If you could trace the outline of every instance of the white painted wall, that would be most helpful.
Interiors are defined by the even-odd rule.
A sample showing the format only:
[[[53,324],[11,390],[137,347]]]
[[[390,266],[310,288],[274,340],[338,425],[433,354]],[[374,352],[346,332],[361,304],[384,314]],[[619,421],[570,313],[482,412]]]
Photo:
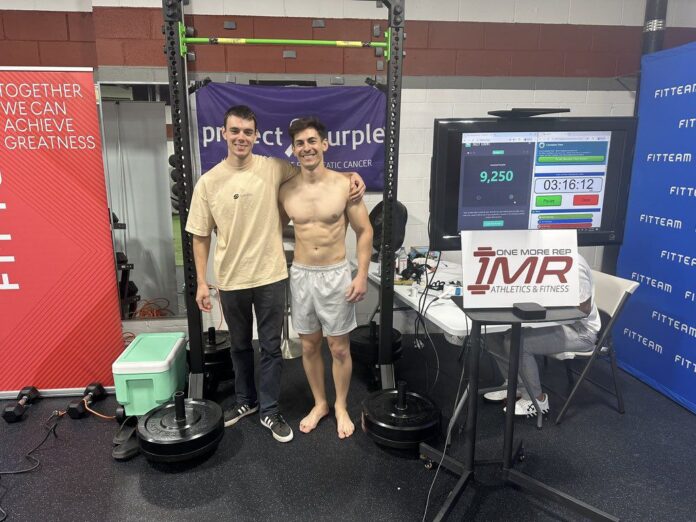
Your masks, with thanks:
[[[406,20],[424,20],[570,24],[643,26],[646,0],[406,0]],[[377,9],[375,1],[355,0],[191,0],[191,5],[186,8],[186,13],[213,15],[270,16],[332,18],[386,19],[386,9]],[[94,7],[138,7],[161,8],[161,0],[3,0],[0,8],[14,10],[79,11],[89,12]],[[668,27],[696,27],[696,2],[692,0],[669,0],[667,23]]]

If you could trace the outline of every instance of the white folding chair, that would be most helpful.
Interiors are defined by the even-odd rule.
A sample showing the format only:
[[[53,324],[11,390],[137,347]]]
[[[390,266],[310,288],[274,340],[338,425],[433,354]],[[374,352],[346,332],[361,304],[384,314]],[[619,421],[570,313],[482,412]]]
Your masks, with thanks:
[[[588,381],[613,394],[617,397],[619,413],[624,413],[624,407],[623,398],[618,383],[616,358],[611,337],[611,330],[624,305],[639,285],[637,282],[629,280],[592,270],[595,292],[594,301],[599,311],[602,324],[594,350],[587,352],[562,352],[548,356],[559,360],[566,361],[566,371],[571,384],[573,379],[573,372],[568,361],[575,359],[587,359],[586,364],[571,392],[567,398],[555,422],[560,423],[571,401],[575,395],[580,385],[586,378],[595,360],[599,357],[609,358],[614,386],[614,391],[588,379]]]

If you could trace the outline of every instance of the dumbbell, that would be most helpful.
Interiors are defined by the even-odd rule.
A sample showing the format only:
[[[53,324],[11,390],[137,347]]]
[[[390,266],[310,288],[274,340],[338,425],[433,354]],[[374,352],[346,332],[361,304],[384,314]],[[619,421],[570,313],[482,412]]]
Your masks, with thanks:
[[[83,398],[78,400],[71,401],[68,406],[67,412],[70,417],[74,419],[78,419],[83,417],[87,414],[86,406],[89,406],[95,402],[102,400],[106,397],[106,392],[101,383],[92,383],[86,387]]]
[[[18,402],[13,405],[5,407],[2,416],[5,421],[9,423],[17,422],[21,420],[26,410],[26,405],[33,403],[36,399],[40,398],[39,390],[35,387],[32,386],[23,388],[19,393],[17,397]]]

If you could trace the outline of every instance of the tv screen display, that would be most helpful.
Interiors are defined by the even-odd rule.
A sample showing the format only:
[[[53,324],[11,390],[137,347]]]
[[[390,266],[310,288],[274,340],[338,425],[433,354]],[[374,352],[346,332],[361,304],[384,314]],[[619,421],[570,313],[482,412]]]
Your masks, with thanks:
[[[430,205],[431,218],[430,229],[431,248],[439,250],[458,250],[460,230],[578,229],[578,241],[581,246],[620,243],[622,239],[636,121],[632,118],[529,118],[518,119],[436,120],[432,163]]]

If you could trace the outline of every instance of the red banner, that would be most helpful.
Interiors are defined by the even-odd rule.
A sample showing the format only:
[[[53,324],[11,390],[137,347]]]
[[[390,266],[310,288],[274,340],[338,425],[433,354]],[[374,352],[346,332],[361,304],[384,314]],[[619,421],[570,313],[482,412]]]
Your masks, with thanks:
[[[93,75],[91,70],[0,70],[0,390],[15,390],[31,385],[42,389],[81,388],[93,381],[112,384],[111,364],[123,349],[113,251]]]

